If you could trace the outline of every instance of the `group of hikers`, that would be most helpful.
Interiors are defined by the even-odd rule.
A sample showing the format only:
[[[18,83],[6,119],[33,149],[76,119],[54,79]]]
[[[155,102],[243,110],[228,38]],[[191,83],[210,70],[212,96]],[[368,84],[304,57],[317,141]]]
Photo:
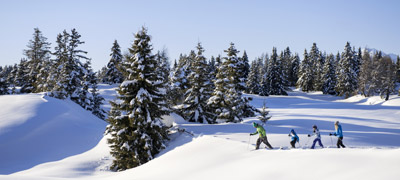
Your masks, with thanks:
[[[253,133],[250,133],[250,136],[254,135],[259,134],[259,138],[257,139],[256,146],[256,150],[259,149],[260,144],[262,143],[266,144],[267,148],[273,149],[273,148],[268,141],[267,138],[265,130],[262,125],[256,124],[258,123],[253,122],[253,127],[257,129],[257,131]],[[345,146],[343,143],[343,135],[341,123],[340,125],[338,120],[334,124],[335,128],[335,132],[334,133],[330,133],[329,136],[333,135],[338,137],[337,143],[337,147],[340,148],[340,147],[345,148]],[[318,142],[319,146],[324,147],[321,141],[321,135],[317,126],[313,124],[313,133],[312,135],[308,134],[308,137],[314,137],[313,143],[310,149],[314,149],[317,142]],[[294,129],[291,129],[290,133],[287,135],[292,138],[291,139],[290,143],[292,148],[296,148],[295,147],[296,142],[299,142],[300,139]]]

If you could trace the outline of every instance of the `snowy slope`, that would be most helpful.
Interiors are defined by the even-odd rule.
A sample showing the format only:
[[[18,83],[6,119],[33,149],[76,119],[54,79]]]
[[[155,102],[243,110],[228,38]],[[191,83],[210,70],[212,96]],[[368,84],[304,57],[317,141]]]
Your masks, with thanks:
[[[106,123],[92,115],[91,113],[84,110],[74,103],[68,100],[63,101],[49,97],[44,97],[40,94],[27,94],[25,95],[8,95],[0,96],[0,174],[7,174],[27,169],[42,163],[58,160],[87,151],[94,147],[102,137]]]
[[[86,152],[57,161],[41,164],[30,169],[10,175],[0,176],[0,179],[94,179],[99,180],[114,179],[128,180],[137,179],[234,179],[312,179],[317,177],[323,179],[397,179],[400,175],[400,140],[400,101],[398,96],[392,96],[390,100],[386,102],[381,101],[377,97],[365,98],[358,96],[344,100],[338,97],[323,95],[319,92],[311,93],[305,93],[295,90],[287,96],[277,96],[263,97],[251,95],[254,99],[251,104],[260,108],[265,100],[273,118],[265,125],[269,142],[276,148],[289,146],[289,139],[287,135],[292,127],[298,132],[302,148],[285,150],[270,150],[262,149],[254,152],[256,137],[248,134],[256,131],[250,123],[259,121],[255,118],[247,118],[243,123],[210,125],[191,123],[186,122],[176,115],[168,117],[169,122],[175,119],[175,125],[195,134],[195,138],[187,133],[176,132],[171,136],[171,140],[166,149],[153,160],[142,166],[122,172],[112,172],[106,171],[112,160],[106,141],[107,137],[103,138],[97,146]],[[333,147],[337,138],[327,135],[334,130],[333,123],[338,120],[341,122],[344,130],[344,144],[349,148],[343,149],[330,148],[310,150],[311,140],[306,136],[312,132],[311,126],[315,124],[319,126],[322,136],[322,141],[325,147]],[[103,95],[109,99],[116,95],[106,88],[116,88],[103,85],[102,89]],[[32,113],[25,116],[30,117]]]

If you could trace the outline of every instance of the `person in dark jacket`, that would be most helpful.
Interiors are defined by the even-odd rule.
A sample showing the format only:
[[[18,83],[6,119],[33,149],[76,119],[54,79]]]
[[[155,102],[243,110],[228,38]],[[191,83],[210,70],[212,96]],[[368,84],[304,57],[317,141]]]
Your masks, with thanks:
[[[287,136],[291,137],[291,139],[290,143],[292,147],[292,148],[296,148],[295,147],[296,142],[299,142],[299,138],[294,130],[295,129],[291,129],[291,131],[289,135]]]
[[[345,148],[345,145],[343,143],[343,136],[342,127],[339,123],[339,121],[336,121],[335,124],[335,132],[333,134],[329,134],[331,137],[331,135],[338,136],[337,145],[338,148],[343,147],[341,148]]]
[[[257,140],[256,146],[256,150],[260,148],[259,147],[262,141],[268,148],[273,149],[273,148],[269,143],[267,139],[265,129],[260,125],[254,122],[253,123],[253,127],[257,129],[257,131],[253,133],[250,133],[250,136],[254,135],[259,134],[259,138]]]
[[[318,142],[321,147],[324,148],[324,147],[321,141],[321,136],[319,131],[316,125],[313,125],[313,133],[312,135],[308,135],[308,137],[314,136],[315,138],[311,147],[311,149],[314,149],[315,148],[315,144]]]

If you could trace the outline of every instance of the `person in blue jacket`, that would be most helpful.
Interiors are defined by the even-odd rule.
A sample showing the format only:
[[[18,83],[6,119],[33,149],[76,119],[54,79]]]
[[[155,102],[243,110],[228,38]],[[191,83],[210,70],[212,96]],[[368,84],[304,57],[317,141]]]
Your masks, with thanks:
[[[332,135],[332,133],[328,134],[331,136],[331,135],[338,136],[337,145],[338,148],[343,147],[341,148],[345,148],[345,145],[343,143],[343,136],[342,127],[339,123],[339,121],[336,121],[335,124],[335,131]]]
[[[311,149],[314,149],[315,148],[315,144],[318,142],[321,147],[324,148],[324,147],[321,141],[321,136],[319,131],[316,125],[313,125],[313,133],[312,135],[308,134],[308,137],[314,136],[315,138],[311,147]]]
[[[292,148],[296,148],[295,147],[296,142],[299,142],[299,138],[294,130],[295,129],[291,129],[291,131],[289,135],[287,136],[291,137],[291,139],[290,143],[292,147]]]

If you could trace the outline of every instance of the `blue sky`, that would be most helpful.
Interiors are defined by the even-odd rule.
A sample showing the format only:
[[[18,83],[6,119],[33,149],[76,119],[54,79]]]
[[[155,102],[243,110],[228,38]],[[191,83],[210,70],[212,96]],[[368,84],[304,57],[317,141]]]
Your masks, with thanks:
[[[54,48],[56,36],[65,29],[69,30],[75,27],[82,36],[81,40],[86,42],[80,49],[87,51],[95,70],[99,69],[107,63],[110,57],[111,48],[114,38],[118,40],[124,53],[134,40],[134,35],[144,24],[148,29],[152,39],[154,50],[167,49],[171,62],[178,57],[180,53],[188,53],[195,48],[198,41],[202,43],[207,57],[220,54],[224,55],[223,50],[228,48],[230,42],[234,42],[241,54],[245,49],[251,60],[263,53],[269,53],[275,45],[279,51],[289,46],[293,52],[303,53],[305,48],[309,49],[315,41],[320,50],[335,53],[344,49],[346,41],[351,42],[351,46],[376,48],[388,53],[400,54],[400,1],[394,0],[284,0],[277,1],[235,0],[169,0],[161,0],[157,1],[147,0],[108,0],[0,0],[0,65],[10,65],[18,62],[24,56],[22,53],[33,34],[33,28],[38,27]]]

